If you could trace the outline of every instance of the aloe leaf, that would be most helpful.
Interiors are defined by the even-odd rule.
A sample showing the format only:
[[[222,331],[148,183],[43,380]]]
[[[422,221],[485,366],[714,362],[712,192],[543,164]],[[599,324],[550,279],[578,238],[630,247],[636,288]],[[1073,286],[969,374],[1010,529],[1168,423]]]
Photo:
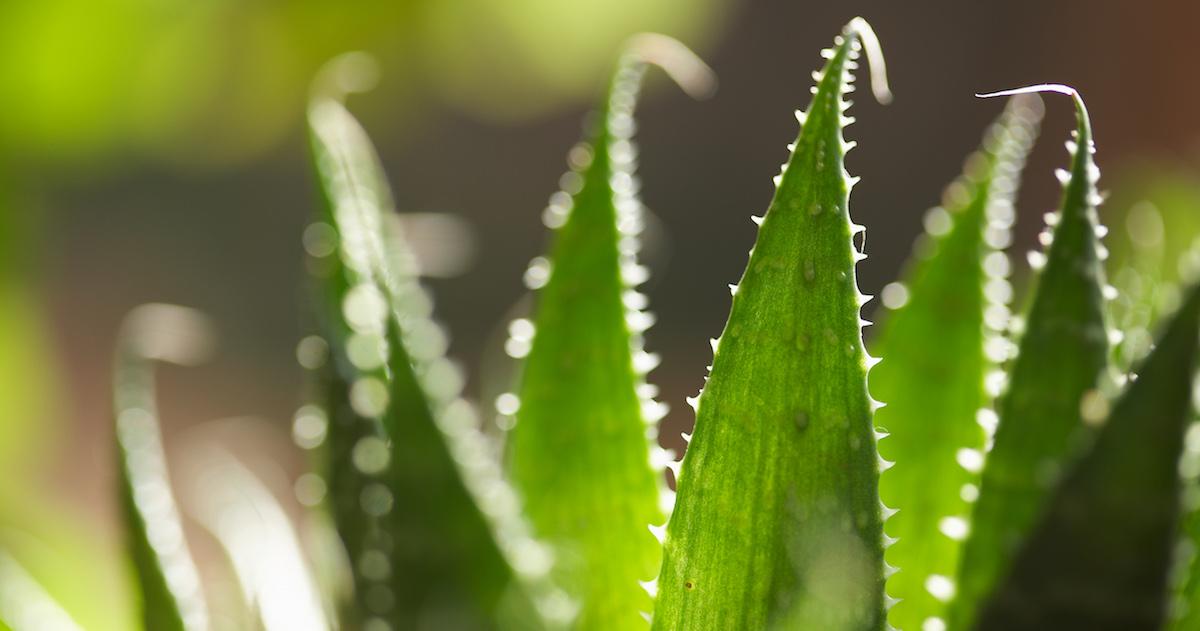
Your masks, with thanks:
[[[336,476],[358,476],[359,494],[334,509],[334,517],[352,556],[363,623],[400,629],[417,627],[420,620],[439,620],[445,626],[536,628],[571,616],[570,602],[546,580],[552,558],[545,546],[531,539],[518,513],[515,497],[478,430],[473,409],[458,397],[462,376],[444,356],[446,335],[429,318],[431,302],[411,271],[411,256],[402,240],[383,230],[383,213],[392,211],[390,197],[378,159],[364,131],[339,101],[317,96],[308,111],[312,143],[324,204],[305,236],[321,295],[321,316],[332,357],[327,372],[331,390],[329,441],[339,446],[330,465],[332,489],[346,484]]]
[[[1088,113],[1076,90],[1063,86],[1035,86],[996,95],[1049,91],[1068,94],[1074,99],[1078,126],[1068,147],[1071,157],[1070,170],[1057,172],[1064,188],[1060,211],[1047,215],[1048,229],[1041,235],[1048,252],[1031,254],[1030,263],[1041,269],[1004,394],[997,405],[999,421],[983,472],[978,497],[971,516],[970,532],[962,550],[957,578],[939,576],[928,579],[927,588],[938,599],[949,600],[958,592],[949,609],[950,629],[968,629],[983,598],[1002,577],[1016,549],[1034,525],[1061,472],[1095,424],[1104,397],[1099,393],[1109,351],[1105,314],[1105,285],[1101,262],[1106,253],[1098,238],[1103,231],[1096,214],[1098,170],[1093,161],[1094,146]],[[983,466],[984,453],[962,451],[959,462],[968,470]]]
[[[1178,464],[1182,485],[1178,534],[1176,538],[1169,583],[1170,594],[1167,621],[1163,627],[1169,631],[1189,631],[1200,627],[1200,425],[1193,398],[1192,421],[1184,437],[1184,452]],[[1200,249],[1193,247],[1180,258],[1179,273],[1193,280],[1200,267]],[[1163,294],[1178,294],[1179,288],[1175,283],[1160,280],[1157,289]]]
[[[868,300],[858,292],[854,268],[864,256],[852,243],[852,235],[863,229],[850,221],[847,198],[854,181],[844,170],[845,100],[860,47],[866,47],[878,96],[888,96],[877,42],[867,22],[856,17],[824,54],[828,61],[814,76],[817,83],[808,113],[799,113],[802,127],[761,227],[745,272],[734,293],[729,320],[715,348],[711,374],[696,403],[697,423],[679,475],[677,503],[668,526],[653,629],[883,629],[885,622],[882,514],[877,485],[880,465],[872,417],[875,405],[865,385],[871,359],[863,349],[859,308]]]
[[[47,332],[48,317],[43,311],[40,294],[35,286],[37,275],[31,254],[41,235],[39,213],[25,204],[18,204],[5,195],[6,178],[0,177],[0,348],[6,349],[0,355],[0,418],[7,419],[0,427],[0,465],[4,473],[0,486],[14,486],[14,492],[28,491],[30,477],[39,474],[38,465],[46,460],[46,452],[59,428],[53,419],[62,418],[54,406],[55,383]]]
[[[897,464],[880,477],[882,503],[899,511],[887,522],[887,535],[898,540],[886,551],[887,564],[901,569],[887,580],[887,593],[900,601],[889,612],[889,622],[898,629],[920,629],[927,618],[942,615],[945,604],[931,595],[924,584],[929,576],[954,576],[973,491],[977,489],[978,472],[965,469],[955,459],[960,450],[984,451],[987,433],[982,425],[994,417],[991,394],[985,386],[985,377],[1003,360],[1009,345],[1000,333],[1008,323],[1008,257],[999,249],[1007,244],[1019,174],[1041,118],[1040,98],[1016,96],[986,134],[982,148],[967,159],[964,175],[947,189],[942,205],[929,211],[926,217],[926,233],[921,236],[902,283],[889,284],[882,293],[885,311],[874,349],[883,361],[871,373],[871,391],[888,405],[876,413],[876,425],[890,434],[880,445],[881,456]]]
[[[298,537],[287,514],[266,486],[227,450],[211,442],[197,445],[193,442],[188,465],[189,492],[184,494],[185,508],[217,541],[226,552],[247,603],[255,612],[262,631],[328,631],[332,628],[326,618],[313,576],[302,552]]]
[[[1200,423],[1195,422],[1196,413],[1193,409],[1193,421],[1185,436],[1184,451],[1179,467],[1183,482],[1183,490],[1181,494],[1181,514],[1170,583],[1171,594],[1168,603],[1168,620],[1164,628],[1170,631],[1191,631],[1200,627]]]
[[[559,550],[558,583],[581,601],[578,629],[635,629],[647,627],[639,612],[650,611],[652,600],[639,584],[654,577],[661,562],[661,546],[646,526],[665,522],[663,500],[670,502],[663,469],[670,457],[658,447],[656,427],[667,407],[648,396],[644,375],[655,359],[642,350],[642,333],[650,326],[651,316],[642,310],[646,298],[633,288],[646,277],[635,256],[643,217],[634,179],[633,113],[640,84],[649,63],[661,64],[693,92],[712,84],[708,69],[684,45],[662,35],[636,36],[619,63],[589,140],[571,150],[572,171],[565,180],[569,188],[553,196],[546,214],[548,226],[557,229],[551,255],[534,263],[549,271],[538,293],[535,321],[517,321],[510,329],[509,352],[526,356],[520,386],[516,424],[509,436],[511,472],[536,533]]]
[[[184,539],[180,515],[169,481],[158,421],[154,384],[154,361],[190,363],[200,355],[205,344],[205,320],[193,310],[168,305],[153,304],[142,306],[130,313],[123,326],[114,368],[114,402],[121,509],[129,552],[135,572],[144,628],[148,631],[200,631],[207,628],[208,616],[197,570]]]
[[[0,631],[79,631],[83,629],[70,615],[18,561],[6,552],[0,551]]]
[[[124,548],[111,549],[110,541],[97,540],[94,522],[87,519],[87,511],[78,506],[71,507],[50,501],[41,485],[32,485],[20,495],[0,494],[0,504],[5,507],[0,513],[0,548],[60,607],[82,627],[92,631],[126,631],[136,628],[139,613],[129,597],[133,592],[134,578],[128,567]],[[0,579],[0,599],[6,593]]]
[[[1200,329],[1200,288],[1191,288],[1186,301],[1138,371],[1138,376],[1114,405],[1089,452],[1076,463],[1057,488],[1043,517],[1013,562],[1011,571],[987,602],[977,628],[983,630],[1074,628],[1123,630],[1158,629],[1165,611],[1167,575],[1178,512],[1180,483],[1177,464],[1183,448],[1184,431],[1192,417],[1192,387]]]

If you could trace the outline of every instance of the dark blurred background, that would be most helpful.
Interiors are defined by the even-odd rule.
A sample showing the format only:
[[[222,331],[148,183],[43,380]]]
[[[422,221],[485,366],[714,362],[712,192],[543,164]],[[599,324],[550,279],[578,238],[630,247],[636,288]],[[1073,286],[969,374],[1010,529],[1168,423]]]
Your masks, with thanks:
[[[1193,221],[1200,159],[1200,89],[1192,68],[1200,58],[1200,4],[1189,0],[802,2],[759,0],[362,0],[354,1],[11,0],[0,4],[0,243],[5,248],[0,339],[3,485],[48,489],[96,542],[112,541],[109,357],[121,316],[136,304],[158,300],[196,307],[212,315],[221,334],[221,351],[204,368],[165,370],[162,392],[168,442],[201,421],[238,415],[262,416],[285,431],[304,387],[293,349],[308,326],[300,234],[315,202],[302,121],[308,81],[324,61],[344,51],[365,50],[379,60],[379,88],[349,101],[380,149],[401,212],[448,213],[472,227],[474,250],[464,274],[430,281],[456,356],[471,374],[470,392],[490,407],[495,375],[503,329],[523,293],[522,271],[546,244],[540,216],[624,38],[641,30],[663,31],[694,47],[716,69],[721,85],[714,99],[694,103],[657,75],[651,78],[638,116],[644,201],[661,221],[647,254],[654,275],[646,287],[659,322],[648,334],[648,348],[665,359],[651,376],[672,408],[662,440],[671,447],[693,418],[683,399],[699,390],[710,355],[707,339],[718,334],[755,232],[747,216],[763,212],[797,126],[791,111],[806,106],[819,52],[855,14],[869,19],[881,38],[897,100],[883,108],[860,89],[847,136],[861,143],[848,159],[850,173],[863,176],[850,205],[856,222],[867,224],[867,260],[859,266],[861,289],[872,295],[896,276],[921,223],[1003,102],[975,100],[972,93],[1040,82],[1065,82],[1082,90],[1094,119],[1103,187],[1114,192],[1108,215],[1141,198],[1169,197],[1182,222]],[[1051,171],[1067,159],[1062,145],[1073,122],[1068,103],[1051,96],[1043,139],[1034,152],[1020,198],[1015,254],[1030,249],[1059,192]],[[304,460],[284,453],[282,465],[294,473]]]

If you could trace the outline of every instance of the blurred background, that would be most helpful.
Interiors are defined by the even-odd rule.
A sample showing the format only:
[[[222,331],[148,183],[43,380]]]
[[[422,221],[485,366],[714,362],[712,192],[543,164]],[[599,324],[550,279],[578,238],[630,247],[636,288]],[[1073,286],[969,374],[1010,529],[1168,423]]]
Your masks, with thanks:
[[[1040,82],[1067,82],[1083,92],[1095,122],[1103,187],[1113,193],[1103,213],[1115,227],[1138,201],[1149,200],[1166,218],[1166,248],[1188,243],[1200,227],[1200,89],[1190,64],[1200,57],[1200,4],[1183,0],[958,2],[785,2],[781,0],[280,0],[186,2],[181,0],[11,0],[0,4],[0,525],[50,583],[81,580],[53,574],[55,556],[96,557],[95,577],[112,576],[118,531],[114,520],[109,363],[119,320],[134,305],[153,300],[197,307],[212,316],[222,340],[214,360],[199,368],[163,370],[161,393],[169,450],[187,451],[189,431],[209,419],[252,416],[258,458],[273,461],[282,495],[304,466],[304,456],[286,442],[293,411],[303,402],[304,377],[294,358],[296,342],[308,331],[301,234],[315,202],[302,118],[310,79],[326,60],[345,51],[367,51],[378,61],[379,87],[348,102],[378,145],[401,212],[445,214],[461,222],[424,222],[420,244],[446,268],[430,281],[456,357],[472,377],[468,390],[488,408],[509,374],[501,349],[506,324],[522,306],[522,272],[546,246],[541,214],[624,39],[642,30],[679,37],[713,65],[721,83],[715,98],[695,103],[653,74],[638,115],[644,202],[656,215],[646,256],[654,274],[646,288],[658,318],[646,345],[665,359],[651,377],[672,407],[662,441],[672,448],[693,419],[682,399],[698,391],[711,355],[707,340],[719,333],[755,231],[747,216],[764,211],[796,127],[792,110],[806,106],[819,52],[854,14],[869,18],[881,38],[897,100],[883,108],[858,91],[848,169],[863,178],[852,199],[853,218],[867,226],[868,259],[858,267],[861,289],[870,295],[895,278],[928,209],[1004,103],[974,99],[972,93]],[[1069,104],[1054,97],[1021,194],[1014,257],[1020,268],[1059,192],[1051,170],[1067,160],[1062,143],[1073,123]],[[117,627],[107,586],[68,603]]]

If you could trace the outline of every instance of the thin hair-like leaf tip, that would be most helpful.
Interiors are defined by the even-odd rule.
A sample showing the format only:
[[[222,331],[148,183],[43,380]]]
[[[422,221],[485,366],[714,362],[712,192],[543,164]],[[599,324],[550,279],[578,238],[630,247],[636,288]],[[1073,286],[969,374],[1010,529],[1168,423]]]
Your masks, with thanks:
[[[1088,112],[1081,95],[1077,89],[1063,84],[1044,83],[997,91],[974,94],[978,98],[990,98],[1042,93],[1055,93],[1070,96],[1074,102],[1079,115],[1085,122],[1089,121]]]
[[[660,68],[686,93],[694,99],[710,99],[717,90],[717,80],[715,72],[691,49],[679,41],[671,37],[656,33],[639,33],[630,38],[626,46],[627,52],[643,62],[654,64]]]
[[[1046,93],[1058,93],[1074,97],[1078,96],[1078,91],[1072,87],[1062,84],[1050,84],[1037,84],[1021,87],[990,92],[980,93],[974,94],[978,98],[989,98],[1027,94]]]
[[[870,24],[863,17],[855,17],[845,26],[845,33],[856,36],[863,47],[871,73],[871,87],[873,95],[880,104],[890,104],[894,98],[889,86],[887,75],[886,64],[878,38]]]

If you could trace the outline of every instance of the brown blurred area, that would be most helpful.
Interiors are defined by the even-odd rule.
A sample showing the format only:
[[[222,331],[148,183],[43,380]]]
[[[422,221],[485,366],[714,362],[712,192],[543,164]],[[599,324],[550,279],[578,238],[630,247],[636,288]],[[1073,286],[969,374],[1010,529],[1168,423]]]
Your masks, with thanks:
[[[1068,83],[1082,91],[1093,116],[1104,188],[1119,185],[1123,173],[1161,162],[1186,170],[1200,170],[1200,89],[1191,68],[1200,55],[1200,4],[1184,0],[1035,2],[877,1],[831,3],[741,0],[720,11],[694,44],[719,75],[719,93],[709,101],[692,102],[658,77],[651,80],[638,114],[643,200],[661,221],[662,235],[648,256],[654,273],[646,289],[659,322],[647,334],[647,348],[664,356],[651,378],[672,408],[662,432],[664,445],[677,448],[693,417],[682,399],[698,391],[711,356],[707,339],[720,333],[729,303],[728,284],[737,281],[755,233],[748,216],[766,208],[775,174],[797,129],[792,110],[806,105],[819,51],[851,16],[862,15],[873,23],[886,53],[896,102],[883,108],[860,89],[847,136],[860,144],[848,159],[850,172],[861,177],[850,211],[867,228],[867,260],[858,266],[861,289],[871,295],[896,276],[928,207],[934,205],[1003,103],[974,99],[975,92],[1046,82]],[[161,395],[169,445],[184,429],[210,419],[244,415],[263,416],[285,429],[302,398],[303,380],[293,349],[308,326],[300,236],[315,200],[302,129],[297,121],[273,148],[227,167],[188,168],[142,156],[97,168],[37,169],[23,175],[22,189],[43,212],[36,261],[62,386],[56,398],[66,422],[54,451],[56,487],[109,523],[111,486],[109,364],[115,333],[124,312],[145,301],[170,302],[198,308],[214,317],[222,337],[219,354],[203,368],[163,369]],[[522,271],[546,246],[540,214],[565,167],[566,150],[578,139],[588,98],[562,98],[527,116],[486,116],[487,102],[464,103],[435,95],[395,102],[396,95],[422,87],[386,72],[381,90],[349,101],[378,145],[401,211],[448,212],[466,219],[476,232],[475,266],[459,277],[431,281],[441,320],[452,333],[451,353],[469,369],[472,392],[479,396],[481,358],[523,294]],[[1015,254],[1032,247],[1044,213],[1055,206],[1059,190],[1051,172],[1066,160],[1062,144],[1072,123],[1069,105],[1051,99],[1042,141],[1032,155],[1020,201]],[[598,91],[606,81],[604,67],[594,67],[585,78]],[[294,474],[304,463],[295,452],[282,463]],[[519,54],[493,42],[497,58]]]

